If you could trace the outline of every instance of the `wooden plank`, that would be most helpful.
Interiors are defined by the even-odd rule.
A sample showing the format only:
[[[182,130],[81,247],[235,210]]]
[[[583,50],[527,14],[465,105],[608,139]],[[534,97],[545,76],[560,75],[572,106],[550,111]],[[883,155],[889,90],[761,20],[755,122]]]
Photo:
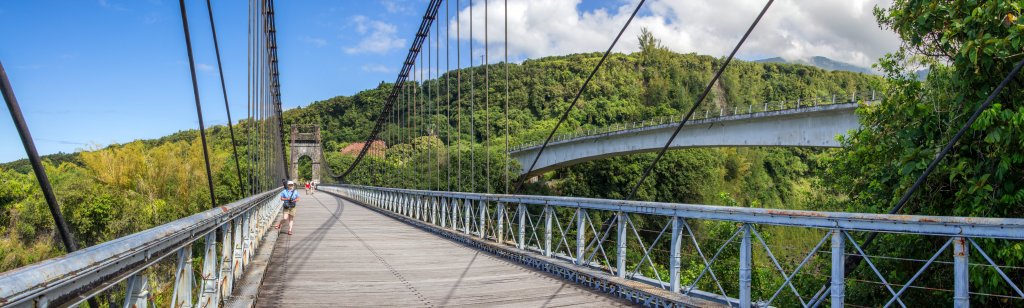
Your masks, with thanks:
[[[320,192],[312,196],[303,196],[299,202],[293,235],[281,234],[278,238],[256,305],[260,307],[285,306],[424,306],[428,307],[461,306],[553,307],[578,305],[590,307],[630,306],[629,304],[579,286],[472,249],[384,216],[361,206]]]

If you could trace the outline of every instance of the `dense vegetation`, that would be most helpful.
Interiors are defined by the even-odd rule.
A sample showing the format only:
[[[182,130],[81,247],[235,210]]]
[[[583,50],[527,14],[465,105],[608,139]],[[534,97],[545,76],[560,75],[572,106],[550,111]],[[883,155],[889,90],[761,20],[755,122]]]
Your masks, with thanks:
[[[897,0],[890,9],[876,11],[879,22],[904,38],[905,45],[878,64],[885,78],[784,63],[733,62],[699,112],[816,98],[882,91],[886,102],[861,108],[863,129],[842,140],[847,146],[839,150],[772,148],[708,148],[671,151],[640,190],[636,199],[752,207],[883,212],[889,209],[1021,55],[1020,4],[992,1],[931,3]],[[416,97],[415,105],[404,99],[393,114],[403,125],[392,121],[381,135],[388,147],[384,156],[369,156],[349,179],[356,183],[409,188],[504,192],[506,170],[514,176],[517,165],[503,156],[506,128],[511,146],[543,139],[570,102],[601,54],[576,54],[462,69],[410,86],[402,97]],[[140,141],[77,153],[51,156],[46,166],[76,237],[86,247],[209,208],[196,131],[185,131],[157,140]],[[916,214],[1021,217],[1024,199],[1024,107],[1017,103],[1024,95],[1019,81],[1014,81],[978,121],[903,212]],[[676,114],[688,110],[722,59],[702,55],[671,53],[646,31],[639,37],[641,52],[612,55],[581,97],[581,101],[560,130],[570,132]],[[26,163],[16,162],[0,167],[0,271],[59,255],[52,223]],[[284,112],[285,124],[320,125],[328,163],[334,171],[344,170],[354,158],[338,153],[343,146],[365,139],[392,85],[385,83],[352,96],[340,96]],[[525,186],[526,193],[623,199],[653,155],[641,154],[586,163],[545,174]],[[788,272],[815,245],[824,231],[777,227],[757,228]],[[238,198],[239,189],[224,127],[210,127],[219,204]],[[945,240],[894,235],[882,237],[873,251],[889,256],[924,259]],[[849,301],[866,305],[883,305],[887,292],[864,266],[850,274]],[[755,248],[755,298],[768,298],[783,279],[765,254]],[[707,254],[737,230],[734,224],[691,221],[694,233]],[[821,255],[793,283],[805,296],[818,290],[829,270]],[[978,243],[1008,266],[1024,266],[1021,244],[990,240]],[[891,281],[905,281],[918,269],[918,263],[881,260],[877,262]],[[1009,294],[1009,289],[991,272],[972,275],[972,291]],[[640,216],[631,218],[649,246],[666,221]],[[735,277],[737,252],[726,248],[713,268],[719,277]],[[937,266],[919,282],[922,286],[947,288],[951,267]],[[903,296],[914,302],[949,301],[948,291],[913,289]],[[703,266],[693,247],[684,247],[684,280],[697,276]],[[653,255],[654,268],[642,269],[644,276],[667,275],[665,253]],[[509,126],[505,128],[505,68],[509,73]],[[631,266],[642,259],[637,241],[629,243]],[[781,306],[800,304],[787,291],[774,304]],[[991,305],[1006,304],[998,298],[979,296],[974,300]],[[735,279],[721,279],[723,289],[735,295]],[[923,81],[914,72],[923,66],[931,72]],[[608,217],[608,213],[591,213],[596,224]],[[698,288],[717,290],[706,277]],[[664,238],[654,248],[668,251]],[[563,222],[571,213],[558,213]],[[243,135],[250,122],[239,127]],[[243,156],[250,149],[242,143]]]

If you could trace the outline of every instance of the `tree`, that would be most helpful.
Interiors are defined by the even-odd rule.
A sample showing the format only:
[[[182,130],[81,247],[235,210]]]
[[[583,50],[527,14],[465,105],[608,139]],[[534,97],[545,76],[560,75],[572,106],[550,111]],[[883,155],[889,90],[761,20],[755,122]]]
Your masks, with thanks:
[[[886,75],[885,102],[860,109],[862,129],[842,140],[845,146],[830,163],[828,175],[835,180],[831,188],[849,197],[848,211],[886,212],[891,208],[953,135],[1024,55],[1021,51],[1024,26],[1016,18],[1020,13],[1021,3],[1012,1],[926,1],[896,0],[889,9],[876,9],[875,14],[881,25],[894,31],[905,42],[899,50],[883,58],[878,66]],[[1024,139],[1024,90],[1021,86],[1021,77],[1016,77],[972,126],[901,212],[908,214],[1005,217],[1021,217],[1024,213]],[[919,239],[908,241],[894,236],[881,238],[879,251],[906,253],[907,257],[921,257],[941,239]],[[1006,294],[1011,291],[993,273],[981,272],[971,274],[971,291]],[[1000,264],[1017,265],[1024,263],[1019,246],[995,245],[990,241],[982,244],[990,254],[1000,256]],[[926,80],[919,80],[915,70],[925,66],[930,70]],[[907,279],[914,269],[895,268],[895,273]],[[973,297],[990,305],[997,303],[995,298]],[[949,276],[947,268],[934,275],[931,280]],[[922,292],[916,296],[941,295],[934,292]],[[933,302],[934,298],[918,298],[923,302]],[[864,299],[870,302],[871,294],[866,291]],[[1018,271],[1010,277],[1021,277]]]

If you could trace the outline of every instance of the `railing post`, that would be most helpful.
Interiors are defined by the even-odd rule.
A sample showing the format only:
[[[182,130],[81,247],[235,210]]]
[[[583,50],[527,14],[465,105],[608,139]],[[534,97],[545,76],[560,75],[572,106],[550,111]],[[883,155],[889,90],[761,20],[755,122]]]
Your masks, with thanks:
[[[186,245],[177,252],[177,266],[175,274],[175,280],[172,298],[171,307],[192,307],[192,292],[193,280],[191,251],[191,245]]]
[[[585,258],[584,254],[585,254],[585,221],[586,210],[582,208],[577,208],[576,214],[577,222],[577,227],[576,250],[576,265],[583,265]],[[602,243],[596,243],[599,245]]]
[[[402,201],[403,203],[403,215],[408,217],[412,217],[413,211],[412,209],[414,201],[412,197],[408,195],[403,193]]]
[[[250,216],[251,214],[247,212],[241,215],[242,225],[242,229],[240,230],[242,234],[242,244],[241,265],[243,270],[248,266],[252,250],[252,245],[251,235],[249,231],[251,222],[250,221]]]
[[[149,294],[150,292],[147,278],[140,272],[129,277],[127,281],[126,290],[126,295],[124,301],[123,307],[150,307],[149,302]]]
[[[526,249],[526,239],[525,235],[526,225],[526,217],[528,208],[524,204],[520,204],[517,206],[518,220],[517,241],[517,245],[519,249]]]
[[[458,217],[459,209],[458,199],[454,198],[451,198],[450,202],[451,212],[451,219],[450,226],[452,230],[458,231],[459,227],[458,226],[459,221]]]
[[[199,307],[218,307],[220,302],[219,289],[217,285],[218,278],[216,274],[217,257],[216,248],[216,232],[209,232],[204,238],[204,251],[202,273],[202,282],[199,299],[196,305]]]
[[[621,211],[616,212],[617,218],[617,227],[616,270],[616,275],[620,278],[625,278],[626,264],[627,231],[627,224],[628,214]]]
[[[396,193],[395,199],[394,212],[400,215],[404,215],[404,208],[405,204],[404,202],[405,198],[404,194]]]
[[[497,220],[495,225],[496,227],[495,231],[496,237],[496,242],[500,244],[504,244],[505,240],[504,235],[504,226],[505,206],[503,202],[498,202],[496,206],[496,218]]]
[[[681,257],[681,249],[683,221],[681,217],[672,217],[672,231],[670,249],[670,286],[672,292],[680,292],[681,288],[680,283]]]
[[[430,217],[430,223],[434,225],[438,224],[437,223],[437,208],[438,206],[437,197],[429,197],[430,205],[429,213]]]
[[[472,212],[473,202],[470,200],[463,200],[463,209],[464,213],[463,218],[463,226],[464,234],[470,234],[470,217]]]
[[[954,307],[959,308],[965,308],[970,307],[969,296],[969,267],[968,265],[969,251],[965,237],[956,237],[953,239],[954,247],[953,253],[954,265]]]
[[[478,222],[479,220],[478,229],[478,236],[482,239],[486,239],[486,229],[487,207],[487,202],[484,200],[479,200],[479,213]]]
[[[222,249],[219,273],[220,289],[221,294],[229,294],[233,288],[233,276],[231,270],[231,264],[233,247],[232,236],[232,224],[230,221],[224,223],[221,228],[221,236],[222,234],[221,245]]]
[[[412,216],[411,217],[416,220],[421,220],[422,216],[422,205],[423,197],[421,196],[412,196],[412,208],[411,206],[412,212]]]
[[[549,205],[545,205],[543,209],[544,225],[544,247],[543,245],[544,256],[548,257],[552,257],[552,229],[553,209]]]
[[[237,280],[241,278],[243,271],[243,253],[244,253],[242,237],[242,221],[241,217],[236,217],[233,222],[233,235],[232,247],[233,247],[231,268],[232,276],[232,280]]]
[[[845,247],[843,231],[838,229],[832,229],[832,235],[831,250],[832,258],[830,295],[831,293],[831,307],[836,308],[840,308],[844,307],[845,299]]]
[[[447,202],[448,204],[447,198],[442,197],[441,199],[440,197],[440,226],[442,229],[447,227],[446,221],[447,222],[448,209]]]
[[[751,233],[749,224],[744,224],[741,231],[742,237],[740,248],[739,265],[739,299],[741,308],[747,308],[751,307],[751,255]]]

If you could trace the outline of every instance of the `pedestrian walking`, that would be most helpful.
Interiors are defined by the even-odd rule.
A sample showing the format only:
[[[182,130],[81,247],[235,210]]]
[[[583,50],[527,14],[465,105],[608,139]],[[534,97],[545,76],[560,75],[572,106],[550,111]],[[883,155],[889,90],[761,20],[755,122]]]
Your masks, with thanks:
[[[295,183],[291,181],[286,181],[286,188],[280,193],[280,200],[284,202],[283,207],[283,218],[273,227],[276,229],[280,229],[281,225],[286,221],[288,222],[288,227],[287,234],[292,235],[293,230],[294,218],[296,211],[296,206],[299,199],[299,193],[295,189]]]

